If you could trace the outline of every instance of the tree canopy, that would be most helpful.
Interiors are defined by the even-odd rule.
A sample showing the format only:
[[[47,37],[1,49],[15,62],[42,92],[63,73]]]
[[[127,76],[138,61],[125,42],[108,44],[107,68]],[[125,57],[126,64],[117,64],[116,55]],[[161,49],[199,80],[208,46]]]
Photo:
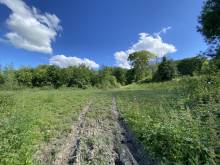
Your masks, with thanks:
[[[145,78],[148,73],[148,69],[147,67],[149,62],[152,58],[156,57],[156,55],[148,51],[144,50],[143,51],[135,52],[129,55],[128,60],[130,61],[134,74],[134,81],[138,81],[144,78]]]
[[[213,57],[218,56],[220,55],[220,1],[218,0],[206,0],[204,3],[204,5],[200,16],[199,17],[199,22],[198,31],[202,33],[202,34],[205,38],[208,44],[210,44],[210,48],[208,52],[208,55]]]

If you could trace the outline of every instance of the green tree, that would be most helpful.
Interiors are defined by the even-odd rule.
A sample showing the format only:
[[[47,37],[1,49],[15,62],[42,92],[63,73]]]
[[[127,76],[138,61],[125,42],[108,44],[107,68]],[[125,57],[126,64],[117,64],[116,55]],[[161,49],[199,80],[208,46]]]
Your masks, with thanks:
[[[136,81],[136,82],[140,80],[141,80],[147,76],[148,72],[148,64],[150,60],[151,59],[155,57],[155,54],[152,53],[148,51],[143,50],[145,51],[143,51],[135,52],[129,55],[128,59],[131,63],[132,69],[133,69],[134,77],[134,81]]]
[[[187,58],[179,61],[177,62],[177,66],[178,72],[182,75],[188,75],[192,76],[196,73],[200,73],[201,71],[201,70],[203,63],[203,62],[207,59],[201,56],[197,56],[192,58]]]
[[[154,77],[155,80],[158,81],[165,81],[172,80],[174,78],[175,74],[175,67],[173,62],[169,60],[168,61],[166,57],[163,57],[163,59],[161,63],[159,64],[158,69]]]
[[[121,85],[125,85],[127,83],[126,74],[127,73],[127,69],[119,68],[121,67],[119,67],[113,68],[113,72],[112,70],[113,74],[112,72],[113,75]]]
[[[92,80],[93,72],[95,71],[93,71],[87,67],[83,65],[82,65],[78,67],[70,67],[66,69],[65,73],[67,78],[66,79],[66,83],[68,87],[76,87],[85,89],[86,88],[90,87],[92,84]]]
[[[109,67],[104,67],[100,70],[99,70],[98,74],[95,76],[94,76],[92,81],[94,86],[98,87],[99,88],[103,88],[105,89],[118,87],[119,85],[115,76],[113,76],[113,68]]]
[[[20,86],[23,86],[32,87],[33,71],[32,69],[28,68],[22,68],[17,71],[16,72],[16,78]]]
[[[58,66],[51,65],[50,67],[49,65],[46,71],[47,77],[47,81],[52,85],[53,85],[54,88],[60,88],[58,87],[62,86],[63,82],[62,72],[61,68],[57,67]]]
[[[33,76],[32,83],[34,87],[41,87],[51,85],[48,81],[47,75],[47,71],[48,65],[41,65],[39,66],[33,70]]]
[[[3,76],[1,72],[0,74],[0,85],[4,84],[5,81]]]
[[[7,89],[14,89],[18,88],[18,83],[16,77],[15,71],[12,65],[8,65],[10,66],[6,66],[3,70],[4,83],[4,87]]]
[[[220,1],[218,0],[206,0],[204,3],[202,11],[200,16],[199,17],[199,22],[198,31],[202,33],[202,34],[205,38],[207,43],[210,44],[210,47],[208,52],[206,53],[210,56],[215,58],[213,59],[219,60],[220,58]],[[218,63],[220,63],[219,61]],[[220,66],[219,67],[220,69]]]

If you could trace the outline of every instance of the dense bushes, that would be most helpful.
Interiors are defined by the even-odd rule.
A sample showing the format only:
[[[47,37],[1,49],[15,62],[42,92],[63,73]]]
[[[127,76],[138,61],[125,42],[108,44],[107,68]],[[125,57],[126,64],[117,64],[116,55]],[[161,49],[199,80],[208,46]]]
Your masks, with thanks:
[[[165,81],[172,80],[174,78],[175,74],[175,67],[173,62],[169,60],[165,59],[167,58],[165,56],[160,64],[159,64],[157,72],[155,74],[153,79],[157,81]]]
[[[129,91],[123,90],[115,92],[118,107],[123,117],[130,127],[135,133],[137,137],[144,146],[146,150],[152,157],[158,160],[158,164],[205,164],[219,164],[219,145],[220,131],[219,127],[220,89],[220,78],[216,76],[212,77],[200,76],[202,77],[187,77],[182,80],[162,83],[154,83],[139,85],[134,85],[130,86]]]
[[[196,73],[200,73],[201,71],[202,65],[205,60],[205,58],[200,56],[196,56],[198,57],[188,58],[178,61],[180,62],[177,62],[177,67],[178,71],[180,74],[181,75],[188,75],[192,76]]]
[[[127,70],[120,68],[104,67],[99,70],[92,70],[83,65],[78,67],[59,68],[59,67],[51,65],[40,65],[39,67],[33,68],[24,67],[17,70],[13,69],[13,67],[7,67],[1,72],[0,77],[0,84],[2,88],[9,89],[15,89],[25,87],[43,87],[47,86],[49,87],[58,88],[62,86],[80,88],[84,89],[92,87],[105,88],[113,88],[117,87],[121,84],[122,85],[127,84],[127,80],[126,76]]]
[[[183,78],[181,85],[182,93],[188,98],[186,102],[186,106],[191,109],[193,109],[197,107],[202,105],[220,103],[220,79],[219,80],[218,76],[203,76],[201,77],[197,77],[189,79],[190,78],[184,79]]]

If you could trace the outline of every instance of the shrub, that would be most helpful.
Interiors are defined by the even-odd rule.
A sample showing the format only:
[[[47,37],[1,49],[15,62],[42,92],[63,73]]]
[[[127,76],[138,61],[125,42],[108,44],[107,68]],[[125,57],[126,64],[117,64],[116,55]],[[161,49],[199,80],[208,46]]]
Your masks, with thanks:
[[[205,58],[201,56],[196,56],[198,57],[188,58],[178,61],[180,62],[177,62],[177,66],[178,72],[182,75],[188,75],[192,76],[196,73],[200,73],[201,71],[202,65],[205,60]]]
[[[16,72],[16,78],[19,84],[19,85],[23,86],[32,87],[33,72],[32,69],[28,68],[22,68],[17,71]]]
[[[166,58],[165,56],[160,64],[159,63],[158,69],[153,78],[154,80],[159,81],[165,81],[172,80],[174,78],[175,74],[175,67],[172,61],[166,59]]]
[[[4,84],[5,81],[3,76],[0,72],[0,85]]]
[[[186,104],[190,109],[194,109],[192,108],[205,104],[219,103],[220,101],[220,79],[216,76],[205,76],[201,77],[189,78],[183,79],[181,84],[182,90],[187,97],[188,98]]]

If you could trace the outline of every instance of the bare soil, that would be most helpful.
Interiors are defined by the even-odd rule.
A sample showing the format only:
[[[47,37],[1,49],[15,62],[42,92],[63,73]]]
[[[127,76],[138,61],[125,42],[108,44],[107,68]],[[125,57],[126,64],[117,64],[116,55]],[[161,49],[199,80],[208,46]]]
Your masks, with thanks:
[[[95,102],[91,102],[84,108],[79,117],[77,122],[73,124],[71,131],[68,135],[59,140],[53,142],[49,147],[45,147],[46,149],[43,154],[39,159],[44,163],[48,165],[82,165],[86,164],[99,165],[147,165],[155,164],[146,154],[143,149],[141,145],[136,139],[133,133],[129,129],[118,112],[115,99],[109,101],[108,105],[104,105],[106,104],[100,97],[95,104]],[[96,105],[98,102],[99,106]]]

